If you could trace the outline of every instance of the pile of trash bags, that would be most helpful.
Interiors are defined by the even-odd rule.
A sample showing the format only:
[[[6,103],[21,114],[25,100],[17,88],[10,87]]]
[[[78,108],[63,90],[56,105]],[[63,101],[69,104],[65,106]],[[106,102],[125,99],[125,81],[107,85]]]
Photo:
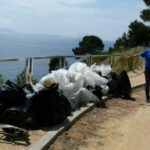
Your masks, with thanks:
[[[87,103],[92,102],[96,103],[101,102],[102,96],[110,94],[124,98],[130,98],[131,94],[131,85],[127,73],[124,71],[118,75],[112,71],[111,65],[97,65],[95,64],[89,67],[85,63],[77,62],[70,66],[68,70],[62,69],[57,70],[52,72],[41,78],[41,79],[36,85],[26,84],[21,87],[18,86],[14,83],[8,80],[5,84],[0,86],[0,123],[14,125],[20,127],[38,128],[42,126],[55,125],[66,119],[67,116],[71,114],[71,112],[82,106],[86,105]]]

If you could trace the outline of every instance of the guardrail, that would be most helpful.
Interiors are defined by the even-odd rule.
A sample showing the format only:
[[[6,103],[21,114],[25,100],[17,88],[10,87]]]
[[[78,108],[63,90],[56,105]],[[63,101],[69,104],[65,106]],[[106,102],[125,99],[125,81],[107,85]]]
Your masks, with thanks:
[[[95,61],[96,59],[100,60],[100,59],[105,57],[106,58],[105,61],[102,61],[106,64],[111,64],[109,65],[113,66],[115,65],[115,61],[116,57],[119,57],[123,55],[117,54],[113,55],[85,55],[69,56],[54,56],[38,57],[21,58],[4,58],[6,59],[2,58],[0,59],[0,63],[3,62],[8,62],[12,63],[10,62],[21,61],[25,61],[25,79],[26,83],[31,83],[32,76],[33,70],[33,62],[36,60],[47,60],[45,59],[52,60],[53,58],[57,58],[59,61],[58,68],[67,68],[65,63],[66,59],[71,58],[76,58],[77,61],[81,61],[85,60],[88,65],[91,65],[96,62]],[[128,57],[132,57],[130,55],[126,55],[126,60]]]

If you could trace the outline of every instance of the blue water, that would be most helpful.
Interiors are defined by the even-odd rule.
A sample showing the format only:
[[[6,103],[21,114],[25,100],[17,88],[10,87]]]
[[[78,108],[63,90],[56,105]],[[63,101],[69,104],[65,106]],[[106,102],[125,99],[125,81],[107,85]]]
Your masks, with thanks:
[[[53,56],[57,55],[61,56],[68,55],[73,55],[72,50],[72,48],[77,47],[79,42],[81,39],[77,38],[65,37],[56,36],[40,35],[19,34],[17,34],[19,33],[15,34],[0,34],[0,58],[21,58],[43,56]],[[0,65],[0,74],[2,74],[5,78],[5,80],[9,79],[11,80],[15,80],[16,76],[17,75],[24,69],[25,65],[25,60],[20,60],[22,61],[12,62],[1,62]],[[33,76],[38,80],[43,76],[47,74],[48,72],[48,67],[49,59],[45,59],[47,60],[34,60],[33,65]],[[108,49],[108,47],[113,45],[113,42],[106,42],[105,47],[105,49]],[[69,59],[67,60],[69,64],[73,63],[76,59]]]

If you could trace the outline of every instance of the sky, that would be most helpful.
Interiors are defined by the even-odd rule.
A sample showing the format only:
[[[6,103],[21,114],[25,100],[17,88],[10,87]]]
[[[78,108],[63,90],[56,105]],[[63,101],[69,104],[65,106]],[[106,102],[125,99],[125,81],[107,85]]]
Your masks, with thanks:
[[[103,40],[114,41],[124,33],[128,31],[128,26],[131,22],[135,20],[135,19],[140,20],[139,14],[142,9],[146,8],[145,4],[144,4],[143,0],[113,0],[115,1],[109,0],[0,0],[0,27],[16,30],[20,32],[34,34],[45,34],[66,36],[77,37],[82,37],[86,35],[94,35],[98,36]]]

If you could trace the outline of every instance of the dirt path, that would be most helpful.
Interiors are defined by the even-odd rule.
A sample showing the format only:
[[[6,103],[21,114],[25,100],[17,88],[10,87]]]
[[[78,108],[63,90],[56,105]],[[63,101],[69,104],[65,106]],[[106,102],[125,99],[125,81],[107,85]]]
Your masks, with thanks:
[[[144,93],[144,87],[141,88],[134,91],[133,96],[136,100],[135,102],[119,99],[113,99],[107,102],[108,109],[94,108],[95,109],[87,114],[73,125],[72,128],[61,135],[49,149],[50,150],[78,150],[149,150],[150,148],[150,104],[145,102]]]
[[[97,133],[104,136],[103,143],[103,145],[102,146],[98,145],[96,139],[95,140],[92,138],[88,139],[89,144],[86,147],[82,146],[79,148],[82,150],[101,150],[99,149],[106,150],[149,150],[150,148],[150,143],[149,145],[150,137],[150,124],[149,126],[150,120],[150,106],[146,107],[141,107],[136,110],[134,114],[131,114],[125,117],[119,121],[117,120],[111,120],[105,124],[105,129],[103,132],[100,130],[97,131]],[[108,133],[106,135],[106,129]]]

